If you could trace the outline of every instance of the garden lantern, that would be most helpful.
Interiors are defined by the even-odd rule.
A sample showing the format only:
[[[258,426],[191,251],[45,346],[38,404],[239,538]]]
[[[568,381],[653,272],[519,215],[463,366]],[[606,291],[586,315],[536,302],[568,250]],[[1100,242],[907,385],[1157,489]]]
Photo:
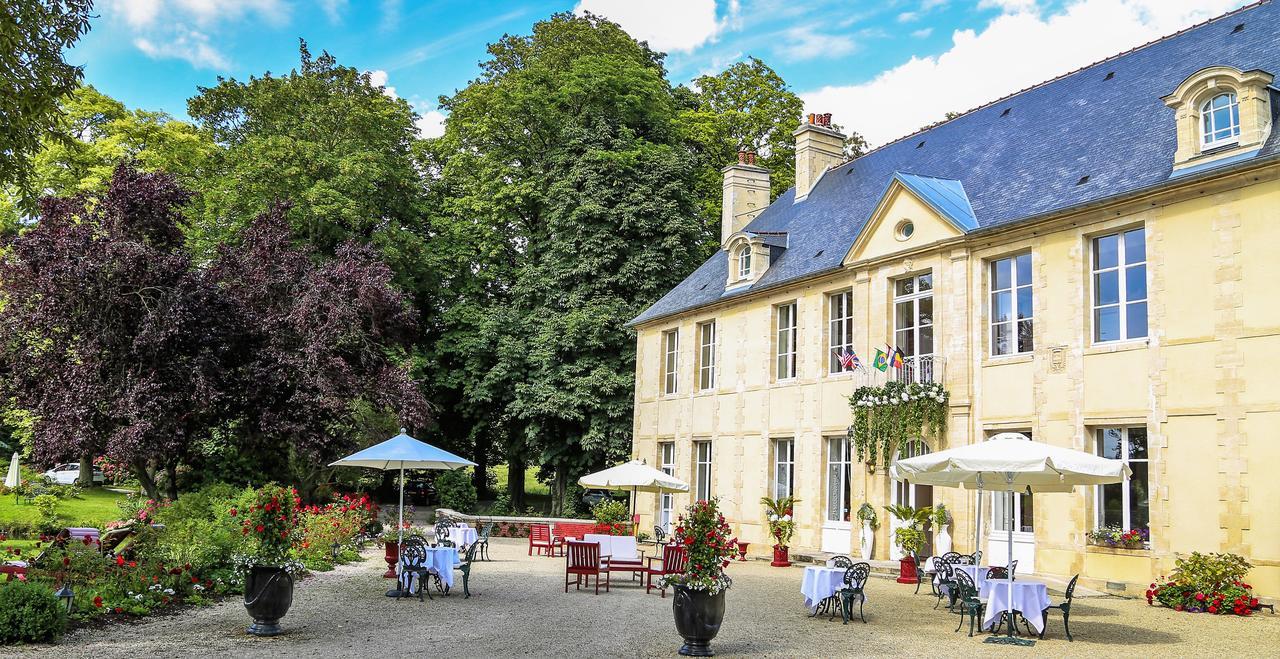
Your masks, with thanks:
[[[68,614],[72,613],[74,598],[74,593],[68,582],[64,581],[63,585],[55,594],[64,605]]]
[[[338,557],[340,549],[340,543],[336,541],[332,543],[331,551],[333,562],[337,562]]]

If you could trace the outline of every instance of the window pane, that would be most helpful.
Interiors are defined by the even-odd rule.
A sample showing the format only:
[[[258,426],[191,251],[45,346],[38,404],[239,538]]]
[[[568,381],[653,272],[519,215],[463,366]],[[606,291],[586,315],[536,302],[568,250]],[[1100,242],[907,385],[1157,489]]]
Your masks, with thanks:
[[[899,296],[908,295],[915,292],[915,285],[914,278],[903,278],[895,281],[895,295]]]
[[[996,292],[992,294],[992,322],[999,323],[1007,321],[1012,319],[1012,296],[1010,292],[1006,291]]]
[[[1128,457],[1131,460],[1145,460],[1148,458],[1147,447],[1147,433],[1146,428],[1138,427],[1128,429],[1128,448],[1129,452]]]
[[[1000,324],[992,326],[992,353],[995,355],[1001,355],[1010,354],[1011,350],[1010,340],[1012,331],[1012,324]]]
[[[1097,454],[1101,457],[1109,459],[1120,459],[1123,457],[1121,453],[1121,445],[1122,429],[1108,428],[1109,429],[1098,429],[1097,448]]]
[[[1032,289],[1030,286],[1017,289],[1017,318],[1022,319],[1031,318],[1033,314]]]
[[[997,290],[1006,289],[1011,287],[1012,275],[1011,271],[1012,259],[1002,259],[994,262],[993,267],[992,289]]]
[[[1031,253],[1020,255],[1016,257],[1017,285],[1029,285],[1031,282]]]
[[[1119,302],[1119,272],[1114,270],[1095,274],[1094,278],[1095,294],[1095,305],[1113,304]]]
[[[844,486],[841,482],[842,471],[839,463],[831,462],[828,467],[828,496],[827,519],[833,521],[840,521],[842,514],[843,503],[841,500],[841,494]]]
[[[1099,508],[1101,512],[1100,525],[1105,526],[1123,526],[1123,508],[1122,489],[1124,485],[1120,483],[1104,485],[1100,489],[1100,495]]]
[[[1024,320],[1017,323],[1018,331],[1017,330],[1018,352],[1030,352],[1034,350],[1033,339],[1033,326],[1031,320]]]
[[[914,332],[911,330],[903,330],[896,333],[896,347],[900,348],[907,356],[917,354],[915,349]]]
[[[1126,327],[1128,336],[1125,338],[1139,338],[1146,337],[1148,332],[1147,323],[1147,302],[1141,302],[1126,305]]]
[[[933,322],[933,299],[931,296],[917,299],[918,309],[918,323],[921,325],[931,325]]]
[[[1095,239],[1094,244],[1094,269],[1098,269],[1114,267],[1118,264],[1118,235],[1111,235]]]
[[[918,290],[921,292],[932,290],[932,273],[920,275],[918,278]]]
[[[1129,465],[1132,471],[1129,481],[1129,528],[1147,528],[1149,521],[1148,462],[1134,462]]]
[[[895,328],[900,329],[913,327],[915,318],[914,315],[914,302],[908,301],[906,302],[900,302],[895,305]]]
[[[1146,281],[1146,265],[1138,265],[1126,268],[1125,273],[1125,279],[1126,301],[1144,300],[1147,296]]]
[[[1124,233],[1125,249],[1125,259],[1127,264],[1132,264],[1146,261],[1145,252],[1145,229],[1136,229]]]
[[[933,353],[933,327],[930,325],[919,328],[919,341],[918,352],[908,352],[908,354],[921,355],[928,355]]]
[[[1121,338],[1120,333],[1119,307],[1112,306],[1095,310],[1095,341],[1101,342],[1118,340]]]
[[[1034,532],[1034,518],[1033,495],[1027,494],[1020,494],[1020,507],[1019,514],[1022,532]]]

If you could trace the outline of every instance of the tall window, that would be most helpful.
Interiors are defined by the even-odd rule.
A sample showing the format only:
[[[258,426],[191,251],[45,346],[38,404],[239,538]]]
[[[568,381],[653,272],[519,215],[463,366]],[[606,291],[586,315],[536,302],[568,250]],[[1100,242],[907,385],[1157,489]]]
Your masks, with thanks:
[[[776,364],[776,376],[778,380],[796,377],[796,342],[797,308],[796,303],[793,302],[776,307],[776,327],[777,341]]]
[[[1017,532],[1034,533],[1034,495],[1024,491],[1013,496],[1013,530]],[[995,491],[991,495],[991,527],[993,531],[1007,532],[1010,513],[1009,508],[1009,497],[1007,493]],[[1031,431],[1023,430],[1018,432],[1031,439],[1033,436]]]
[[[698,500],[709,500],[712,496],[712,443],[708,441],[694,441],[696,471],[695,475],[696,487],[696,496]]]
[[[671,330],[663,333],[664,355],[664,386],[663,390],[665,394],[673,394],[677,392],[678,388],[679,346],[679,337],[678,330]]]
[[[829,347],[828,356],[830,373],[837,373],[853,369],[847,369],[842,366],[840,356],[846,351],[853,351],[854,340],[853,335],[854,322],[852,304],[852,291],[846,291],[828,295],[829,321]]]
[[[716,387],[716,360],[717,328],[716,321],[712,320],[698,326],[699,340],[699,362],[698,366],[699,374],[699,390],[708,390]]]
[[[1133,472],[1124,482],[1098,486],[1097,495],[1098,526],[1115,526],[1126,530],[1147,528],[1149,523],[1149,496],[1147,430],[1143,427],[1126,428],[1104,428],[1096,430],[1097,454],[1105,458],[1123,460]]]
[[[1140,228],[1093,239],[1093,278],[1094,342],[1104,342],[1147,337],[1147,294],[1144,229]]]
[[[1240,132],[1239,107],[1236,94],[1232,93],[1222,93],[1203,103],[1200,110],[1202,119],[1202,138],[1203,148],[1212,148],[1216,146],[1237,142]]]
[[[660,516],[659,522],[663,529],[670,532],[674,518],[674,494],[665,492],[661,495]],[[660,447],[660,466],[663,473],[674,476],[676,466],[675,462],[676,450],[674,442],[661,442]]]
[[[827,500],[827,521],[850,522],[851,473],[850,444],[847,437],[828,437]]]
[[[894,281],[895,324],[895,343],[907,356],[909,361],[914,364],[918,357],[929,356],[933,354],[933,316],[932,279],[931,272],[901,279]]]
[[[774,440],[773,498],[778,499],[791,496],[794,490],[794,440],[788,439]]]
[[[1031,352],[1033,348],[1031,254],[1024,254],[992,261],[990,265],[990,290],[991,354],[996,356]]]
[[[738,279],[745,279],[749,277],[751,273],[752,259],[752,251],[750,245],[744,245],[737,251],[737,261]]]

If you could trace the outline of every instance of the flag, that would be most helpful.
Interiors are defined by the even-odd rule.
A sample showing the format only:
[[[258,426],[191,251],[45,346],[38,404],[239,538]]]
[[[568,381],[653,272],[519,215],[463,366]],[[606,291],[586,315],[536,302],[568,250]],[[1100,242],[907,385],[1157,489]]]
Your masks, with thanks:
[[[881,349],[877,349],[873,363],[873,367],[883,372],[887,370],[888,366],[887,356]]]
[[[905,356],[905,354],[899,347],[894,347],[891,359],[893,366],[900,369],[903,368]]]
[[[860,366],[859,360],[855,353],[850,349],[846,347],[836,352],[836,357],[838,362],[844,371],[850,371],[854,370]]]

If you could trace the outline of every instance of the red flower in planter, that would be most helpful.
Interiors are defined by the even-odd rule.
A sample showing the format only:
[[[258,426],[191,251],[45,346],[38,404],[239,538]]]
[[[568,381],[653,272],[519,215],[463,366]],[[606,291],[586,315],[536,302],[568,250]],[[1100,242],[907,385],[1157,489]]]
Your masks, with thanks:
[[[1256,608],[1258,606],[1259,600],[1256,598],[1252,598],[1249,602],[1249,606],[1252,608]]]
[[[200,581],[200,579],[194,575],[190,577],[190,582],[193,584],[198,584]]]
[[[1217,606],[1213,605],[1210,605],[1207,609],[1209,613],[1213,614],[1217,614],[1219,610]]]
[[[116,565],[119,567],[123,567],[125,563],[125,559],[124,559],[123,555],[117,555],[116,560]]]
[[[258,533],[262,533],[264,530],[264,526],[260,524],[255,527],[255,531]]]
[[[248,527],[242,527],[242,535],[247,535],[248,533]]]
[[[93,538],[89,536],[85,536],[83,539],[83,544],[87,546],[91,545],[93,541]]]
[[[1180,612],[1184,610],[1184,606],[1182,604],[1178,604],[1175,608],[1175,610]]]
[[[100,596],[96,596],[93,600],[93,605],[97,608],[103,608],[103,598]]]
[[[114,612],[117,614],[121,614],[125,611],[120,607],[115,607]]]
[[[62,560],[62,563],[64,567],[69,567],[70,563],[70,561],[69,557],[65,556],[64,556]]]
[[[129,561],[128,563],[128,567],[131,568],[136,568],[139,564],[135,561]]]
[[[238,514],[236,509],[232,507],[229,511],[230,516],[234,517]]]
[[[1198,601],[1204,601],[1205,599],[1205,594],[1203,593],[1197,593],[1194,598]]]

